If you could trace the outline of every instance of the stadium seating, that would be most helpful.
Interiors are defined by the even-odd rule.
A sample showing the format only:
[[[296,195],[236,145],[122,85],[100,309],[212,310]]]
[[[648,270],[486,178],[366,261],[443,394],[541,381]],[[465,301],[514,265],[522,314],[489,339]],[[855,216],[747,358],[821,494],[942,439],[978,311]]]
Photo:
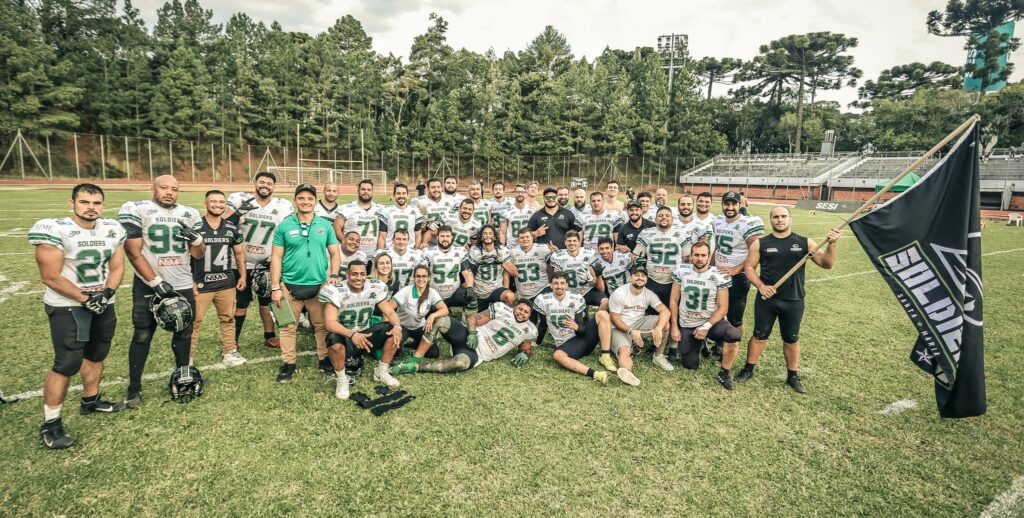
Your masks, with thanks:
[[[842,176],[844,178],[863,178],[886,179],[891,178],[899,174],[906,167],[912,164],[919,156],[905,156],[903,157],[869,157],[857,166],[845,172]],[[934,164],[938,162],[938,158],[929,158],[916,170],[916,174],[922,175],[928,171]]]
[[[846,156],[821,157],[809,155],[721,155],[688,171],[684,176],[728,178],[748,178],[752,177],[763,178],[767,177],[778,178],[814,178],[827,172],[844,161]]]

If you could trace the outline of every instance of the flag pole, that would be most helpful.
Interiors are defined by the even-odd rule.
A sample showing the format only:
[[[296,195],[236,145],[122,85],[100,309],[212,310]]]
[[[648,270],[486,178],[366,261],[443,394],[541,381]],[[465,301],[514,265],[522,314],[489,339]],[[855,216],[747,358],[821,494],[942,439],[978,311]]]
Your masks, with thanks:
[[[908,174],[916,169],[928,159],[965,131],[973,124],[980,121],[980,116],[975,113],[933,147],[907,167],[897,176],[891,180],[880,190],[870,198],[848,218],[843,220],[835,230],[841,231],[846,226],[876,203],[880,198]],[[809,259],[822,247],[820,246],[812,250],[809,246],[807,253],[779,280],[772,286],[776,290],[798,270]],[[823,246],[830,246],[826,238]]]

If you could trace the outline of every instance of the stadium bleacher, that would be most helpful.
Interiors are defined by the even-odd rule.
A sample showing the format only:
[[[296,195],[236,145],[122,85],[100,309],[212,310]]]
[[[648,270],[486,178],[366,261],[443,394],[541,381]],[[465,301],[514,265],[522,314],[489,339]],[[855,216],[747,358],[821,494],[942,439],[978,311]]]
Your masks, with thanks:
[[[771,155],[721,155],[688,171],[684,176],[714,177],[723,178],[775,177],[782,178],[814,178],[827,172],[843,162],[848,156],[821,157],[814,155],[769,154]]]
[[[891,178],[899,174],[905,168],[913,163],[919,157],[915,156],[908,157],[869,157],[858,165],[842,174],[842,178],[863,178],[886,179]],[[925,173],[938,162],[939,158],[929,158],[915,171],[919,176]]]

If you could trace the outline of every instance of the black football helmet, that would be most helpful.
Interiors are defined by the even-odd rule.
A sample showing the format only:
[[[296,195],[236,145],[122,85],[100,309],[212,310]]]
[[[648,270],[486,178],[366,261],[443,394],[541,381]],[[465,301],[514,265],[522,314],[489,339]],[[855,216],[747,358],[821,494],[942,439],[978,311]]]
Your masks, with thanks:
[[[177,368],[172,372],[169,383],[169,392],[171,400],[180,403],[187,403],[202,395],[204,390],[204,380],[199,370],[192,366],[183,366]]]

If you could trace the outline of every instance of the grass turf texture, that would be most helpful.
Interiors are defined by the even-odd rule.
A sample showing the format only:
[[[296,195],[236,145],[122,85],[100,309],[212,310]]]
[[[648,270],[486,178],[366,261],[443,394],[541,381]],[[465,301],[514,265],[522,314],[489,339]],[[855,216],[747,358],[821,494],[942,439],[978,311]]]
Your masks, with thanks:
[[[662,372],[645,357],[635,369],[643,384],[635,389],[614,380],[607,388],[558,368],[547,347],[536,352],[526,367],[516,370],[506,358],[462,374],[401,376],[403,387],[418,398],[409,405],[379,418],[333,396],[334,383],[315,371],[315,356],[300,356],[296,383],[276,384],[277,361],[206,372],[207,394],[188,406],[169,403],[164,379],[145,382],[143,408],[110,416],[78,416],[76,391],[65,403],[65,427],[78,444],[61,452],[45,450],[36,433],[42,416],[39,397],[0,409],[0,431],[6,453],[0,457],[0,515],[159,515],[176,508],[183,515],[355,514],[448,515],[908,515],[953,516],[979,513],[1023,471],[1024,449],[1020,335],[1021,250],[984,257],[989,414],[970,420],[939,420],[934,407],[932,381],[907,360],[915,332],[877,273],[840,277],[873,269],[849,231],[839,245],[839,262],[832,272],[809,266],[807,308],[802,331],[802,373],[811,394],[799,396],[783,384],[785,368],[776,330],[752,381],[726,393],[714,381],[715,365],[706,362],[699,371]],[[38,277],[25,233],[36,219],[66,214],[66,192],[0,190],[0,294],[6,359],[0,366],[0,385],[8,395],[38,389],[53,358]],[[103,380],[126,379],[131,290],[122,288],[117,306],[119,323]],[[994,223],[982,232],[985,253],[1024,248],[1022,230]],[[794,230],[819,240],[840,216],[794,211]],[[250,310],[240,350],[249,360],[276,354],[262,347],[257,315]],[[205,320],[196,365],[220,361],[214,313]],[[168,333],[159,331],[153,343],[146,373],[166,371],[173,365]],[[147,198],[148,193],[110,192],[105,216],[113,216],[123,201]],[[899,399],[916,399],[918,407],[892,417],[878,414],[881,409]],[[354,388],[372,396],[372,375],[367,370]],[[751,300],[738,368],[742,365],[753,316]],[[201,193],[185,193],[180,201],[200,208]],[[300,332],[299,350],[313,350],[311,335]],[[110,399],[122,398],[124,384],[103,390]],[[768,207],[754,206],[752,211],[767,220]],[[28,282],[16,293],[3,291],[18,282]],[[585,361],[597,368],[596,354]]]

